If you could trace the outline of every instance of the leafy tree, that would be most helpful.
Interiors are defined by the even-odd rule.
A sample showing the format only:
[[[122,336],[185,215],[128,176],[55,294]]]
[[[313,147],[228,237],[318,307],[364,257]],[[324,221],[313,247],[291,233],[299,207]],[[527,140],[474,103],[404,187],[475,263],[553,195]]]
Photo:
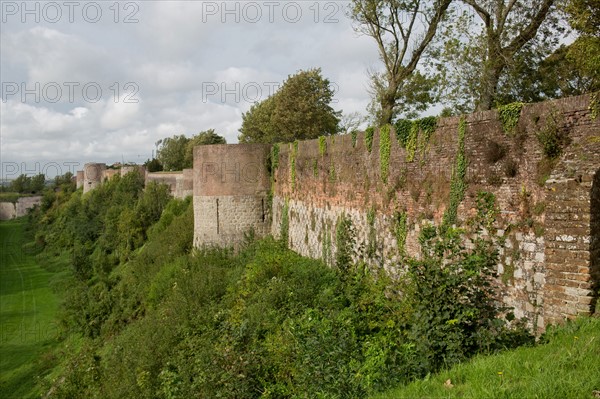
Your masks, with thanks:
[[[189,139],[184,135],[175,135],[172,137],[166,138],[158,141],[156,146],[159,146],[157,153],[157,159],[162,164],[164,171],[178,171],[184,169],[185,163],[185,157],[186,147],[189,141]]]
[[[468,112],[474,109],[486,110],[499,103],[518,100],[528,100],[528,96],[535,101],[540,85],[539,76],[535,74],[539,64],[556,46],[561,29],[555,17],[555,0],[461,0],[475,12],[452,10],[443,36],[447,37],[442,46],[433,50],[430,55],[436,60],[432,62],[440,72],[440,77],[446,90],[446,96],[460,112]]]
[[[153,160],[148,159],[144,164],[145,167],[148,172],[155,172],[162,171],[163,167],[159,160],[155,158],[151,159]]]
[[[351,17],[356,23],[355,29],[359,32],[375,39],[379,49],[379,54],[384,66],[384,72],[371,72],[374,111],[380,125],[391,123],[397,113],[408,113],[412,111],[425,109],[426,105],[434,101],[433,93],[434,81],[416,69],[426,49],[434,38],[439,24],[443,18],[452,0],[437,0],[430,2],[395,0],[352,0]]]
[[[12,180],[10,186],[10,190],[14,192],[21,193],[28,191],[30,184],[30,179],[24,174],[20,174],[16,179]]]
[[[30,181],[30,190],[33,192],[38,193],[42,191],[44,189],[45,185],[45,175],[43,174],[39,174],[37,175],[32,177]]]
[[[555,56],[563,62],[559,62],[557,83],[560,87],[560,91],[566,95],[573,95],[600,90],[600,2],[596,0],[570,0],[565,7],[569,22],[572,28],[579,33],[579,37],[570,45],[559,49],[563,51]]]
[[[330,135],[338,132],[341,112],[335,110],[330,106],[334,93],[329,80],[322,77],[320,68],[300,72],[289,77],[275,94],[263,101],[252,106],[250,110],[242,115],[243,121],[239,138],[240,142],[256,142],[273,143],[316,138],[322,135]]]
[[[184,162],[184,168],[193,168],[193,150],[195,146],[203,145],[220,144],[226,144],[225,138],[217,134],[213,129],[209,129],[198,134],[192,137],[187,144]]]

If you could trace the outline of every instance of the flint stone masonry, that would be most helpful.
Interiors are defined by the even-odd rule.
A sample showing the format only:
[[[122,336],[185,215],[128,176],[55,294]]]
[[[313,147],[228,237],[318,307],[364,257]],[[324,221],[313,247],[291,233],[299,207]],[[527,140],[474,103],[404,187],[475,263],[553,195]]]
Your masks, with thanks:
[[[98,187],[102,183],[103,179],[103,174],[106,169],[106,164],[102,163],[87,163],[84,165],[83,192],[84,194]]]
[[[173,195],[182,198],[193,193],[195,246],[239,247],[250,231],[259,237],[269,234],[279,238],[287,208],[289,247],[302,255],[322,259],[333,267],[336,253],[335,231],[342,214],[351,220],[356,234],[356,251],[372,267],[381,268],[400,279],[405,270],[394,230],[397,211],[407,215],[406,254],[418,258],[420,254],[419,235],[425,225],[440,224],[450,200],[450,185],[458,148],[458,117],[439,118],[436,130],[426,139],[421,131],[416,141],[413,160],[409,161],[407,150],[401,147],[393,129],[390,134],[389,175],[386,181],[382,180],[379,131],[374,132],[371,152],[366,148],[365,133],[327,137],[324,148],[315,140],[279,145],[277,167],[271,171],[271,145],[254,144],[195,146],[193,170],[170,173],[146,173],[146,182],[157,181],[168,184]],[[494,229],[485,233],[496,242],[499,253],[496,283],[498,299],[514,309],[515,317],[525,318],[531,328],[541,331],[546,325],[592,311],[598,299],[600,270],[600,118],[592,119],[589,95],[575,97],[524,106],[517,126],[512,132],[504,133],[496,110],[467,114],[464,145],[467,162],[465,195],[457,210],[459,224],[476,215],[477,194],[483,191],[494,193],[498,210]],[[547,160],[538,136],[543,132],[553,132],[567,137],[560,158]],[[86,164],[83,177],[84,193],[99,184],[105,164]],[[465,248],[474,247],[469,238],[465,238]],[[489,152],[493,147],[501,149],[496,155]]]
[[[10,202],[0,202],[0,220],[8,220],[19,217],[25,216],[29,210],[33,208],[41,203],[42,197],[40,196],[34,196],[32,197],[22,197],[18,199],[16,203]]]
[[[77,171],[76,176],[76,189],[82,188],[84,184],[84,171]]]
[[[592,310],[597,297],[600,268],[598,258],[600,254],[600,120],[591,118],[588,95],[528,105],[523,108],[517,128],[511,133],[504,133],[495,110],[466,115],[465,155],[468,161],[465,197],[458,208],[459,220],[464,221],[475,214],[477,193],[483,190],[495,194],[498,210],[495,236],[499,251],[497,287],[499,298],[514,309],[515,316],[527,318],[530,327],[542,330],[545,326]],[[392,129],[388,181],[383,182],[380,170],[379,132],[375,131],[371,153],[366,149],[364,133],[358,133],[354,144],[351,135],[327,137],[325,154],[320,151],[318,140],[279,145],[278,168],[274,172],[272,234],[279,238],[285,206],[287,200],[289,247],[304,255],[325,260],[330,265],[335,258],[335,230],[342,213],[353,222],[357,238],[357,247],[365,248],[375,236],[375,253],[367,261],[375,267],[382,266],[393,275],[402,275],[403,270],[393,229],[393,216],[396,211],[407,212],[408,230],[405,246],[407,254],[418,257],[420,249],[417,239],[422,226],[429,223],[439,224],[449,202],[450,181],[457,150],[458,117],[439,119],[436,130],[425,143],[420,133],[413,162],[407,161],[407,151],[400,146]],[[566,135],[569,143],[549,173],[543,169],[548,163],[538,138],[539,131],[551,128],[554,120],[557,132]],[[506,154],[499,160],[491,160],[487,150],[494,143],[503,148]],[[505,172],[509,162],[517,167],[514,176]],[[371,210],[375,215],[374,222],[369,226],[367,214]]]
[[[261,238],[270,232],[271,222],[268,208],[269,176],[266,167],[270,149],[270,145],[256,144],[239,144],[237,145],[218,145],[198,146],[194,148],[193,194],[195,229],[194,240],[195,246],[226,246],[237,247],[250,232]]]

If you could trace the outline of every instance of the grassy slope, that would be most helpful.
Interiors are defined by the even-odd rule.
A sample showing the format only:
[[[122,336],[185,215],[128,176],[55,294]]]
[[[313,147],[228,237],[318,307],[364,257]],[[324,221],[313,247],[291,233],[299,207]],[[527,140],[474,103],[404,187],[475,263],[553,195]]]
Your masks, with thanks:
[[[550,335],[550,343],[528,348],[522,348],[496,355],[478,357],[469,362],[455,367],[425,380],[416,381],[408,386],[389,391],[376,397],[380,399],[421,398],[545,398],[600,398],[600,318],[582,318],[576,322],[571,323]],[[447,380],[451,381],[452,387],[444,386]]]
[[[39,397],[36,385],[36,376],[42,371],[39,359],[44,352],[57,345],[57,327],[53,321],[57,308],[57,299],[49,286],[53,274],[41,268],[35,258],[22,250],[24,221],[16,221],[0,222],[0,243],[1,247],[0,264],[0,326],[1,330],[0,351],[0,398],[16,398]]]

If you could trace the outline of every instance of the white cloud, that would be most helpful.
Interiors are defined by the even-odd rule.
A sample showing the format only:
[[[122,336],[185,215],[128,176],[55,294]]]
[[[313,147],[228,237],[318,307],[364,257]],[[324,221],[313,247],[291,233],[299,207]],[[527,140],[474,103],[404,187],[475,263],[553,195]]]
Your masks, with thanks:
[[[264,2],[257,2],[262,8],[263,15],[255,24],[243,20],[251,14],[241,15],[241,23],[235,23],[232,15],[226,16],[226,23],[221,22],[222,14],[208,15],[205,2],[171,1],[139,2],[138,24],[113,24],[109,8],[104,7],[108,17],[96,25],[77,19],[75,23],[43,24],[21,24],[16,20],[1,26],[2,82],[79,83],[74,101],[69,101],[67,93],[57,102],[22,100],[20,95],[14,95],[1,104],[0,136],[2,161],[21,162],[76,160],[86,162],[143,161],[150,157],[156,140],[176,134],[192,135],[212,127],[231,143],[237,142],[243,112],[247,111],[255,100],[263,100],[273,89],[272,82],[280,83],[300,69],[321,67],[324,76],[337,85],[335,109],[343,109],[344,113],[364,112],[368,101],[366,69],[378,63],[377,48],[370,38],[356,36],[342,9],[348,2],[323,3],[298,2],[302,7],[302,19],[297,23],[290,23],[282,12],[283,4],[279,2],[271,24]],[[95,103],[81,97],[81,84],[98,81],[104,95]],[[139,89],[135,96],[140,103],[130,104],[123,101],[128,91],[123,88],[127,82],[134,82]],[[337,18],[338,23],[323,23],[326,16]],[[238,2],[240,8],[249,3]],[[223,2],[208,2],[221,6]]]

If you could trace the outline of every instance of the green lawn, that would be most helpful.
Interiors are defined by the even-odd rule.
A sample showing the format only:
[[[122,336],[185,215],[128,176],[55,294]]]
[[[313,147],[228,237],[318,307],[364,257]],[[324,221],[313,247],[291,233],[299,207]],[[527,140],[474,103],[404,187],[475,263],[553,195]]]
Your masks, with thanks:
[[[54,320],[58,302],[50,287],[50,281],[54,274],[45,270],[37,263],[36,258],[22,249],[24,224],[22,220],[0,222],[0,360],[0,398],[20,398],[40,397],[36,382],[37,376],[44,370],[43,354],[58,345],[57,336],[58,330]]]
[[[561,328],[549,337],[549,343],[527,348],[522,348],[495,355],[478,357],[467,363],[460,365],[424,380],[416,381],[406,386],[389,391],[376,397],[377,399],[458,398],[513,398],[517,399],[540,398],[583,399],[600,397],[600,318],[582,318]]]

